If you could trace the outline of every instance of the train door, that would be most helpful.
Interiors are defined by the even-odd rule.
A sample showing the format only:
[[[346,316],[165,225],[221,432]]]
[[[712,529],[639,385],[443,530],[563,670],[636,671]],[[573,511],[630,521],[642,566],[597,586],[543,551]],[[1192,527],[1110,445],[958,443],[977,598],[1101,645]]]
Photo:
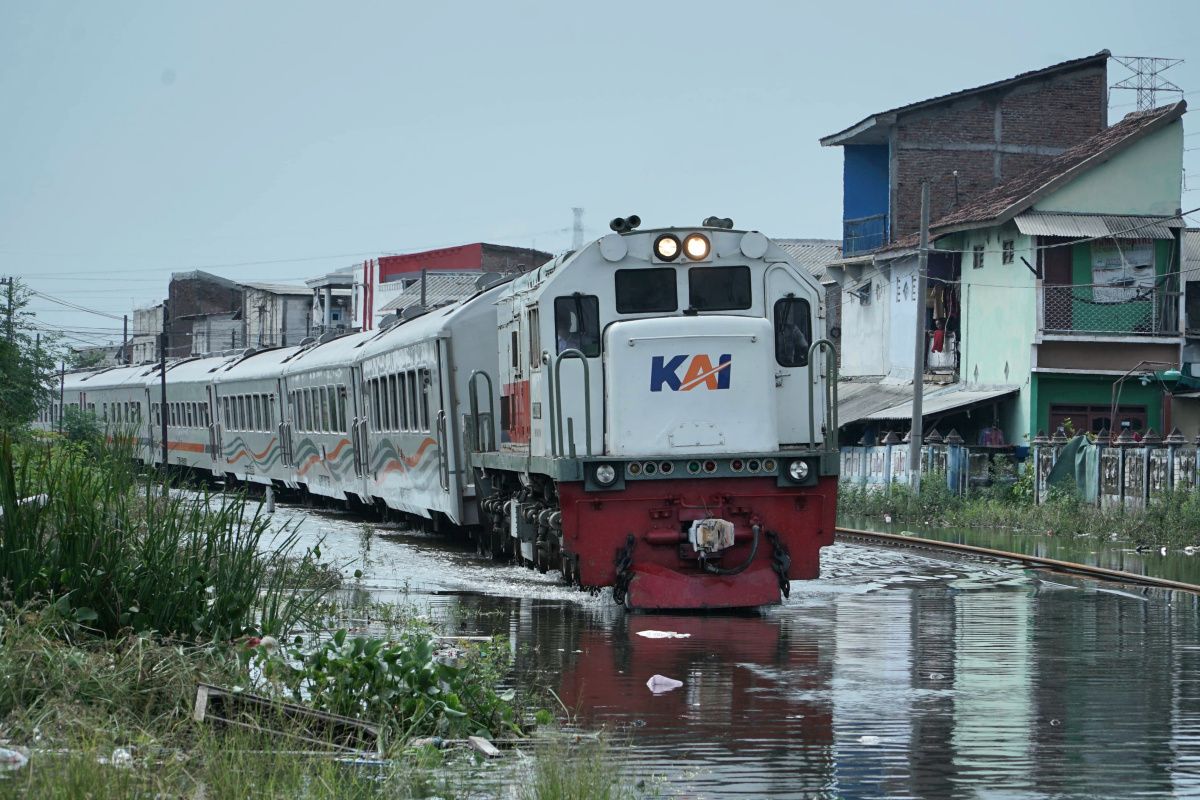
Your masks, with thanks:
[[[208,440],[206,448],[211,456],[212,461],[211,468],[215,475],[223,474],[223,459],[222,438],[220,429],[219,400],[215,386],[209,383],[206,387],[206,400],[208,412],[206,422]]]
[[[818,308],[816,294],[785,264],[769,265],[764,278],[766,311],[774,329],[776,410],[778,431],[781,445],[809,444],[809,383],[812,377],[808,363],[810,346],[814,338]],[[818,416],[813,422],[813,430],[817,441],[823,441],[823,391],[819,382],[812,392]],[[817,353],[818,366],[813,367],[818,378],[824,375],[824,358]]]
[[[356,477],[360,479],[366,475],[369,467],[369,443],[367,427],[366,390],[363,382],[361,365],[356,364],[351,367],[349,387],[351,409],[353,420],[350,426],[350,436],[354,453],[354,468]]]
[[[523,316],[519,313],[499,328],[501,353],[500,380],[501,408],[501,441],[519,449],[527,449],[530,442],[530,420],[531,404],[527,348],[523,334]]]
[[[281,377],[275,380],[275,395],[278,399],[277,406],[277,420],[275,428],[275,435],[278,442],[281,466],[289,468],[292,464],[290,435],[288,413],[288,401],[285,380]]]

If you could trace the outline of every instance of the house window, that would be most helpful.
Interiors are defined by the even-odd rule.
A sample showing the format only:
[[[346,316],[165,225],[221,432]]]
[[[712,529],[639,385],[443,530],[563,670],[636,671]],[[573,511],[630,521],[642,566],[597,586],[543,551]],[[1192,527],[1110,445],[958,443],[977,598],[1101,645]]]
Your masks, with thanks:
[[[1002,264],[1010,264],[1014,263],[1014,240],[1009,239],[1002,242]]]
[[[972,265],[974,269],[979,269],[984,267],[984,253],[985,249],[983,245],[975,245],[972,250],[973,258]]]

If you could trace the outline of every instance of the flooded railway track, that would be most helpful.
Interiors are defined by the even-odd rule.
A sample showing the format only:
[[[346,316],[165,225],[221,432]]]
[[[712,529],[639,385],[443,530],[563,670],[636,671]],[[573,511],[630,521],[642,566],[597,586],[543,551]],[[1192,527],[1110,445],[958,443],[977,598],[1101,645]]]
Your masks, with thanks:
[[[1147,587],[1183,591],[1200,595],[1200,585],[1182,582],[1141,574],[1028,554],[940,540],[918,537],[914,535],[886,533],[839,527],[835,529],[837,540],[842,542],[955,554],[1021,563],[1031,567]]]

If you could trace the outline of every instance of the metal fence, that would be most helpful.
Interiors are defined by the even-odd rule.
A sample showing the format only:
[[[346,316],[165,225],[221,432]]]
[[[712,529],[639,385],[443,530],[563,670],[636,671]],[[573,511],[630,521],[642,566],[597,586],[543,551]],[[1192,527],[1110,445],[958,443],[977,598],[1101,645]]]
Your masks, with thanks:
[[[1085,335],[1094,334],[1137,336],[1152,336],[1175,335],[1179,333],[1179,293],[1154,286],[1084,284],[1080,285],[1043,286],[1040,290],[1043,315],[1043,330],[1048,333]]]
[[[1177,492],[1194,492],[1198,485],[1198,444],[1186,441],[1176,430],[1164,439],[1148,432],[1145,440],[1112,443],[1103,437],[1097,441],[1093,456],[1072,460],[1071,466],[1076,479],[1082,478],[1095,489],[1079,489],[1081,495],[1085,501],[1106,509],[1126,508],[1133,509],[1144,508]],[[1066,444],[1066,439],[1034,441],[1033,462],[1035,473],[1035,495],[1038,503],[1045,502],[1051,492],[1050,475]]]

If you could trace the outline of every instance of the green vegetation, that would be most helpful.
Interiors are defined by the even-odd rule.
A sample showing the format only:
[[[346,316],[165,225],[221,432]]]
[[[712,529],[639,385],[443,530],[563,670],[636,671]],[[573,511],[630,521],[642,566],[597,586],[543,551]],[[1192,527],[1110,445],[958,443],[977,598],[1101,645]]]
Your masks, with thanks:
[[[15,280],[5,288],[7,306],[12,312],[6,315],[0,328],[0,375],[4,376],[0,384],[0,430],[11,433],[19,431],[36,417],[38,411],[49,401],[49,390],[46,377],[54,373],[54,353],[57,347],[53,337],[48,334],[40,334],[34,326],[32,315],[25,310],[31,293],[19,280]]]
[[[907,484],[897,484],[885,490],[842,484],[839,496],[839,516],[849,519],[890,517],[893,522],[901,524],[977,528],[1001,528],[1066,536],[1109,536],[1134,544],[1183,546],[1200,543],[1200,492],[1180,493],[1157,498],[1144,510],[1104,510],[1081,502],[1073,492],[1055,489],[1045,503],[1038,505],[1033,502],[1032,472],[1027,471],[1014,483],[1000,482],[961,496],[949,492],[943,475],[928,475],[923,481],[920,496],[915,496]]]
[[[0,440],[0,744],[29,754],[27,766],[0,774],[0,798],[253,797],[474,797],[504,793],[514,780],[521,798],[631,797],[602,744],[595,742],[533,761],[533,782],[517,756],[485,763],[463,746],[443,750],[421,742],[433,737],[457,741],[469,734],[511,738],[529,736],[528,698],[502,686],[510,673],[505,644],[439,640],[432,625],[408,607],[371,604],[358,586],[348,589],[352,605],[330,599],[341,575],[321,559],[319,546],[300,551],[295,530],[278,530],[241,495],[210,497],[195,491],[169,490],[135,470],[128,437],[109,431],[110,440],[82,423],[71,438]],[[298,751],[282,714],[248,730],[197,723],[190,718],[199,681],[248,691],[381,724],[386,751],[380,759]],[[344,628],[346,611],[371,624],[372,635],[352,635]],[[538,733],[528,740],[535,753],[548,738]],[[551,716],[542,710],[534,716],[544,726]],[[43,502],[21,502],[42,494]]]

